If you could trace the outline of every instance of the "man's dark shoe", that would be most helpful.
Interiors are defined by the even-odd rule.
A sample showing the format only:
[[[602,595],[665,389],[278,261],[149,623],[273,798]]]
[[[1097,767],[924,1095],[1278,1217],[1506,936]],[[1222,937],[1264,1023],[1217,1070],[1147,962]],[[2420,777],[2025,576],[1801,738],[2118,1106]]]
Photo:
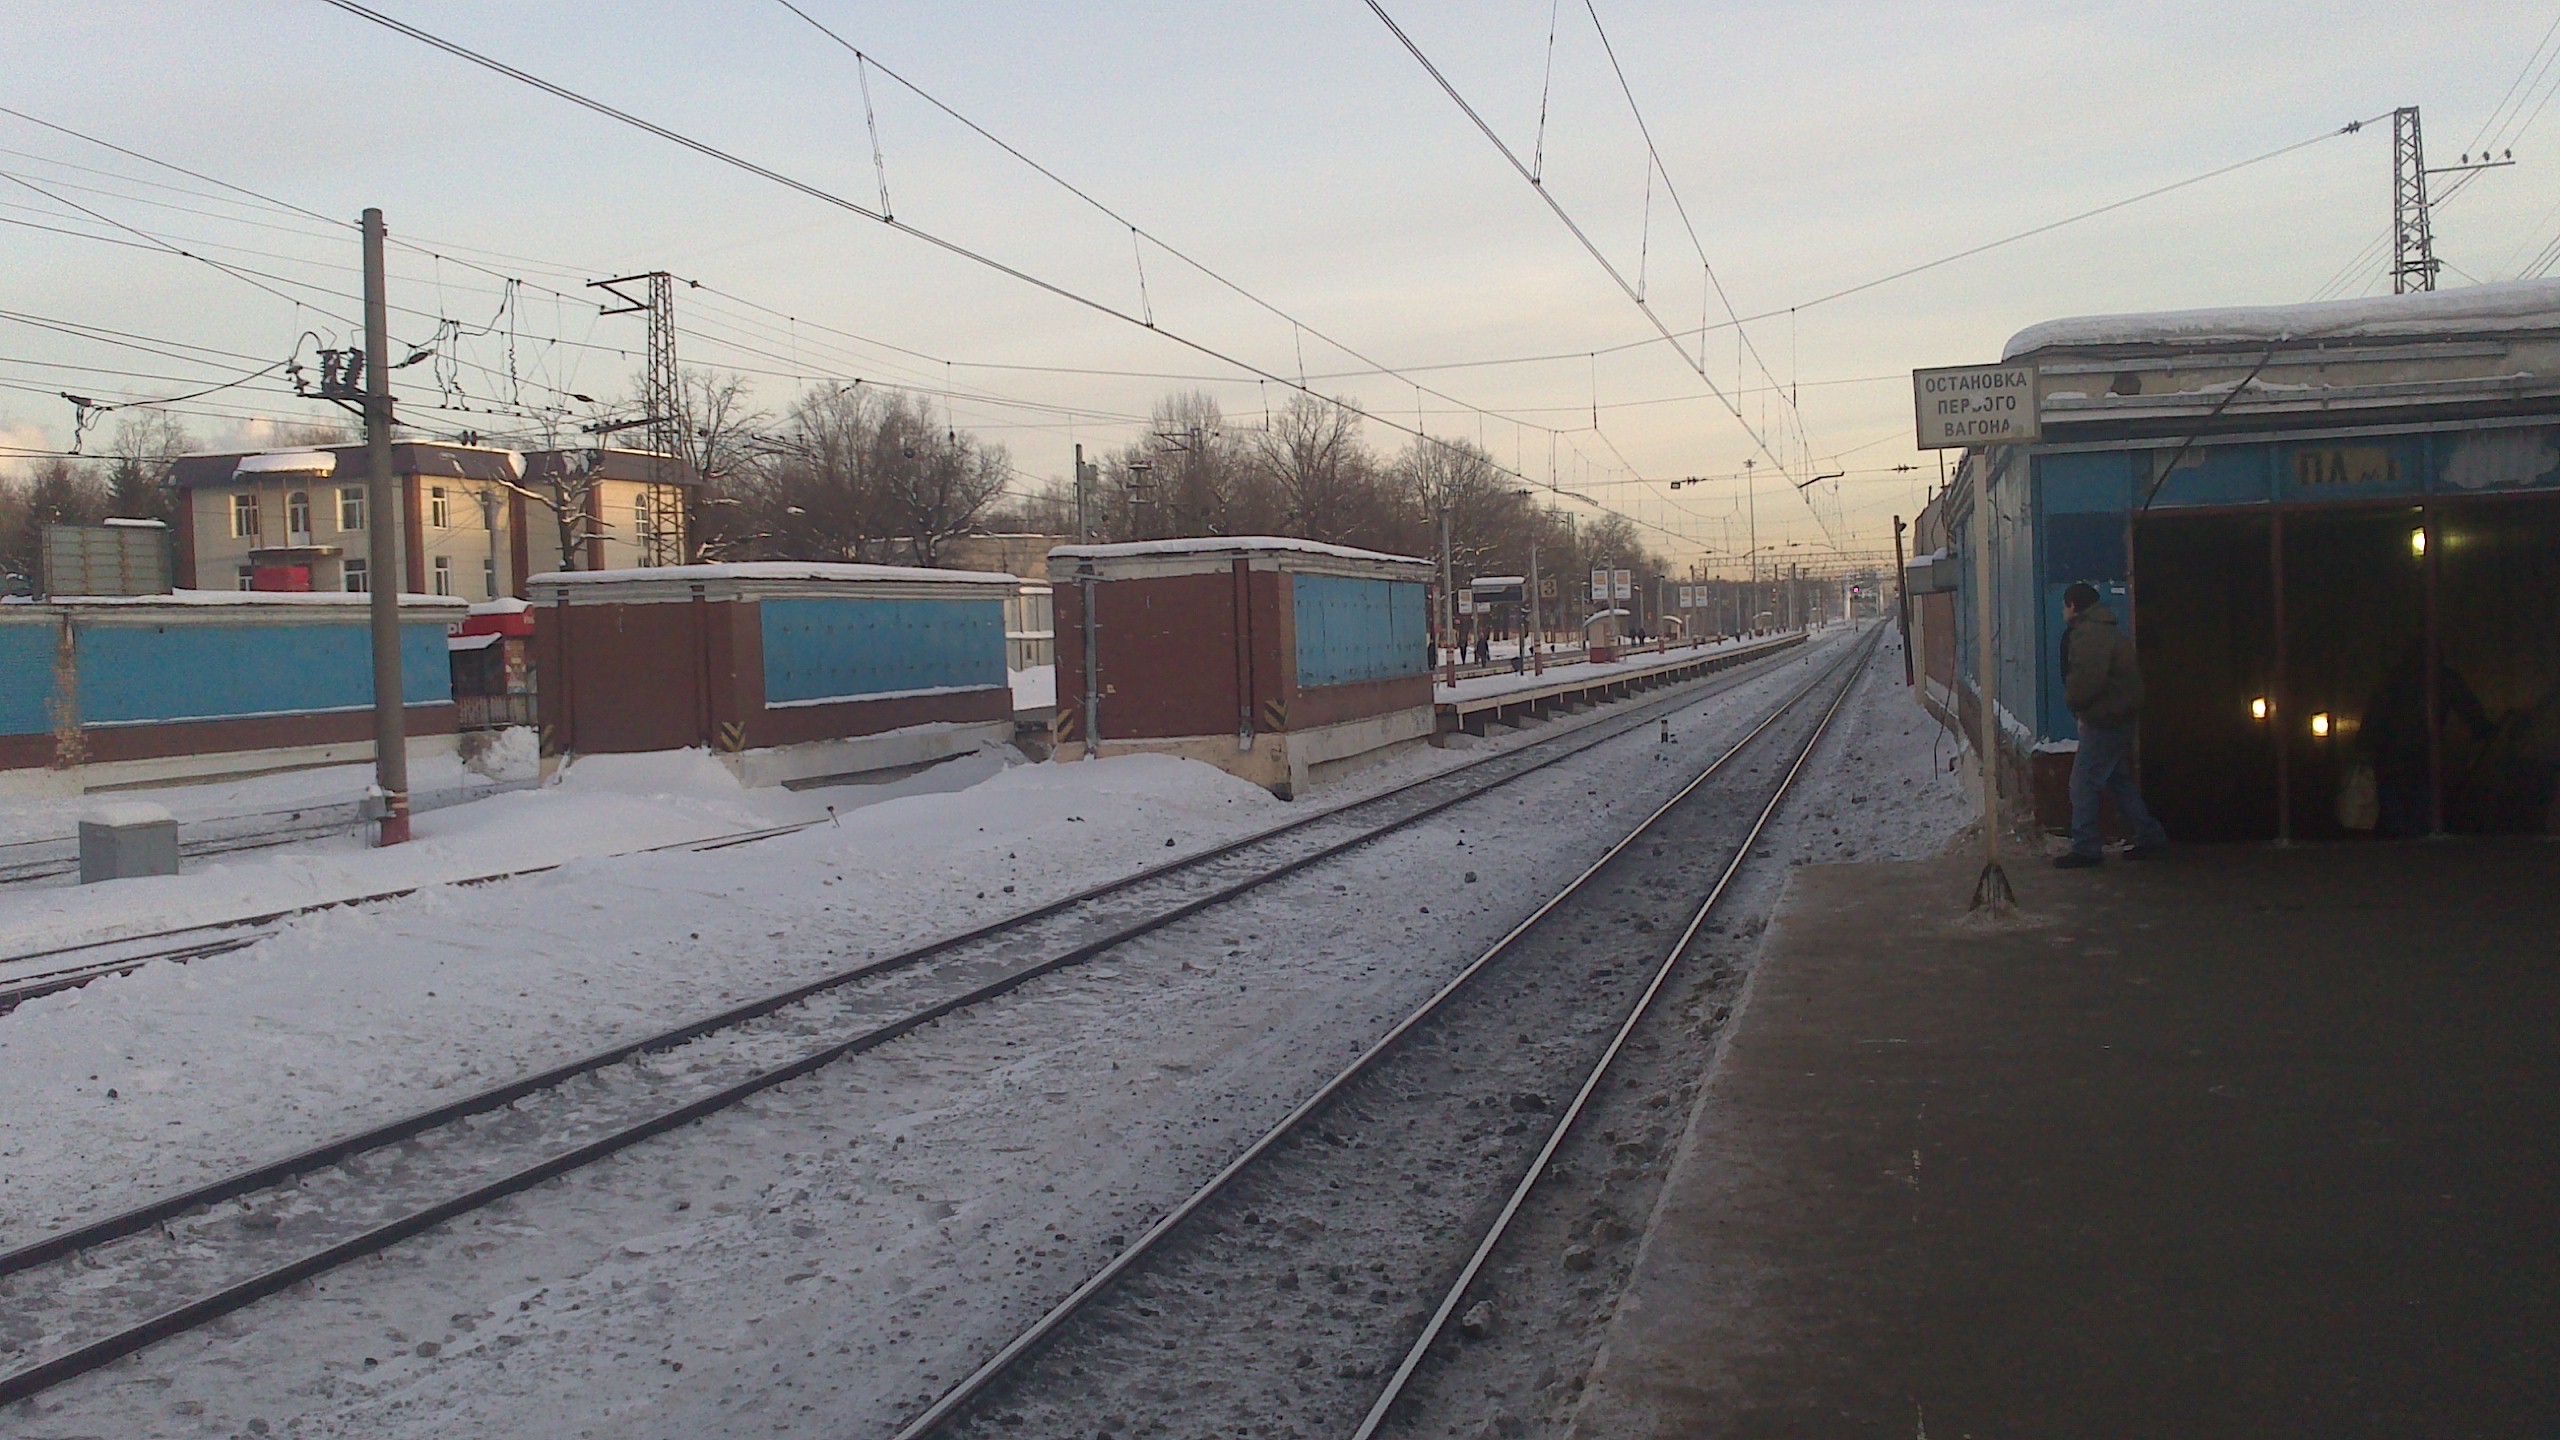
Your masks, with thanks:
[[[2102,856],[2088,855],[2074,851],[2063,855],[2053,861],[2054,868],[2064,870],[2095,868],[2102,864]]]
[[[2134,861],[2148,860],[2164,854],[2168,848],[2167,841],[2144,844],[2131,845],[2122,852],[2122,858]]]

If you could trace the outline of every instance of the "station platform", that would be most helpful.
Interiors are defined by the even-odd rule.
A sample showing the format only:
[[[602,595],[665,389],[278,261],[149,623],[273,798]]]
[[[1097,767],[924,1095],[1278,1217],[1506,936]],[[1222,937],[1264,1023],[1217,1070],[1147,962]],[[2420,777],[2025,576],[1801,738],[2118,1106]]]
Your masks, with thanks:
[[[1460,679],[1455,686],[1435,682],[1433,690],[1437,731],[1443,735],[1461,732],[1482,736],[1492,724],[1516,725],[1552,714],[1605,702],[1649,688],[1706,674],[1805,643],[1810,633],[1799,631],[1769,637],[1637,651],[1611,662],[1550,664],[1544,673],[1489,673]]]
[[[2033,858],[2011,864],[2026,919],[2003,929],[1966,921],[1977,857],[1799,870],[1699,1103],[1574,1418],[1577,1437],[1840,1436],[2513,1436],[2560,1431],[2560,843],[2452,841],[2411,845],[2181,849],[2153,862],[2060,874]]]

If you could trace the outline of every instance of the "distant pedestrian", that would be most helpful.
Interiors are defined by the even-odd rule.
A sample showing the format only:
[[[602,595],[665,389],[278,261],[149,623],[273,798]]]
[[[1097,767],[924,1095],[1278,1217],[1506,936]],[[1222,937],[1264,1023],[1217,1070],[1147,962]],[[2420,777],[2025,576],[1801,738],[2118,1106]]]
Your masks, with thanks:
[[[2062,666],[2066,700],[2077,721],[2079,734],[2070,787],[2072,817],[2071,850],[2054,861],[2058,869],[2092,868],[2103,861],[2100,824],[2102,798],[2113,798],[2121,818],[2134,829],[2134,843],[2125,853],[2129,859],[2147,858],[2165,848],[2169,837],[2145,806],[2132,773],[2132,754],[2143,691],[2135,647],[2094,587],[2084,582],[2071,584],[2062,597],[2069,624],[2063,643]]]
[[[1490,665],[1492,644],[1490,631],[1479,628],[1476,638],[1476,663],[1480,665]]]

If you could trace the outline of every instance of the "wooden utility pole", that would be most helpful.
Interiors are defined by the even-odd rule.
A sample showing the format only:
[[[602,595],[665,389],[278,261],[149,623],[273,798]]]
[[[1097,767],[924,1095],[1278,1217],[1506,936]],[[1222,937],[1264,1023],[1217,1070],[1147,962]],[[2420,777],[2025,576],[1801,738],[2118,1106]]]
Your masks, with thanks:
[[[368,576],[377,788],[381,793],[377,840],[383,847],[404,843],[410,838],[410,800],[407,774],[399,602],[403,578],[399,548],[403,520],[402,497],[392,467],[393,408],[389,384],[384,218],[379,208],[368,208],[362,214],[366,382],[363,401],[368,465]]]

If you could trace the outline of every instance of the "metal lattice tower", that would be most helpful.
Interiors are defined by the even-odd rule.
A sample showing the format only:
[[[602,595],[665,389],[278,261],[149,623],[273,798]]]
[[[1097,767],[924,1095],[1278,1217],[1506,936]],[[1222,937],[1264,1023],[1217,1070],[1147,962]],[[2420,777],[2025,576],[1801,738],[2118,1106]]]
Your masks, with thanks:
[[[686,450],[686,416],[675,346],[672,275],[664,271],[648,274],[647,358],[645,406],[650,422],[647,428],[651,455],[650,526],[642,539],[648,565],[681,565],[687,558],[684,489],[677,483]]]
[[[2419,108],[2402,106],[2393,112],[2395,245],[2392,272],[2394,293],[2435,290],[2438,262],[2434,258]]]
[[[645,518],[634,537],[643,551],[644,563],[652,566],[682,564],[688,559],[690,521],[682,481],[687,453],[687,419],[675,346],[672,274],[661,271],[589,283],[624,302],[621,306],[601,309],[602,315],[646,314],[646,364],[643,377],[643,420],[627,424],[644,431],[649,462]],[[634,296],[619,288],[646,281],[646,296]]]

